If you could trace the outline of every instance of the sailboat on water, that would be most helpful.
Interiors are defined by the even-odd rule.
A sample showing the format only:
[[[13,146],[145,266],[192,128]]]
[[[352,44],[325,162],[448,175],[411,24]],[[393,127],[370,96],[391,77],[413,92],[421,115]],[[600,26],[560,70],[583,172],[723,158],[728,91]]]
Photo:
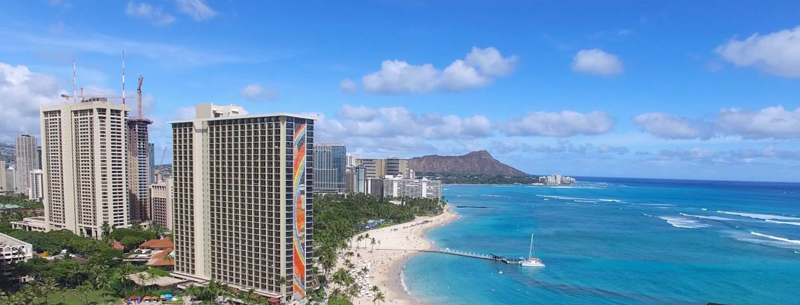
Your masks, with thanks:
[[[534,253],[533,236],[533,234],[531,234],[531,238],[529,250],[529,255],[527,259],[520,262],[520,264],[524,267],[545,267],[545,264],[541,262],[540,258],[533,257]]]

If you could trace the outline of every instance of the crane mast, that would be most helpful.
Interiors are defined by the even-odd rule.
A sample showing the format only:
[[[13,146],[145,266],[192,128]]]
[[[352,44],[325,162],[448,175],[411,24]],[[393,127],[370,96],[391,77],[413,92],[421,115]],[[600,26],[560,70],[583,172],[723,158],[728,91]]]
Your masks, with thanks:
[[[140,75],[138,79],[137,96],[138,94],[138,118],[142,119],[142,90],[141,90],[143,82],[144,77]]]

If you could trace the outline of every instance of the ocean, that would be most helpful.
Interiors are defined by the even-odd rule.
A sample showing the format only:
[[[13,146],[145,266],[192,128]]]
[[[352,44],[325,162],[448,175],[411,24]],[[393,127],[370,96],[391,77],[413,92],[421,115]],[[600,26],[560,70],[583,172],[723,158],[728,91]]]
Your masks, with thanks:
[[[431,231],[428,235],[437,247],[514,257],[526,257],[531,233],[535,233],[535,253],[546,265],[545,269],[527,268],[490,261],[439,254],[418,254],[407,263],[403,272],[404,285],[415,298],[427,304],[704,304],[711,302],[736,305],[757,304],[800,304],[800,184],[784,183],[694,181],[637,179],[585,178],[573,186],[444,185],[443,195],[462,217],[449,225]]]

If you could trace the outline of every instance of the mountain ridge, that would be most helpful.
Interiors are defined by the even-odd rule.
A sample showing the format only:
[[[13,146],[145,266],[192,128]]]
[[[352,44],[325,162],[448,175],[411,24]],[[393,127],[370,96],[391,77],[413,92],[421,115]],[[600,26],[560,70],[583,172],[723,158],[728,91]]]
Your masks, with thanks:
[[[471,151],[466,154],[458,156],[429,155],[408,159],[408,167],[418,173],[449,175],[476,175],[497,176],[520,177],[526,177],[530,175],[497,160],[487,150]]]

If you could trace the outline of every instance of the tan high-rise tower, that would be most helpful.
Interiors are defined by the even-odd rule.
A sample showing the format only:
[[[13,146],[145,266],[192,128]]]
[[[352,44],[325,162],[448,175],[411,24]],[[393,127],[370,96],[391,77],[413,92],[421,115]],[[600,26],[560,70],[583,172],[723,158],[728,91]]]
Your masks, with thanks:
[[[103,224],[107,222],[110,227],[129,227],[129,207],[126,186],[126,118],[129,108],[125,105],[109,103],[105,98],[92,98],[79,103],[68,103],[41,108],[42,160],[45,219],[50,230],[67,229],[77,234],[97,238],[101,237]]]
[[[174,187],[173,232],[175,240],[175,276],[204,281],[216,280],[243,290],[253,289],[257,294],[281,298],[291,295],[305,296],[307,268],[311,264],[313,216],[313,143],[314,129],[313,118],[283,113],[266,115],[246,115],[241,107],[204,104],[196,106],[196,119],[172,123],[173,133],[173,178]]]

